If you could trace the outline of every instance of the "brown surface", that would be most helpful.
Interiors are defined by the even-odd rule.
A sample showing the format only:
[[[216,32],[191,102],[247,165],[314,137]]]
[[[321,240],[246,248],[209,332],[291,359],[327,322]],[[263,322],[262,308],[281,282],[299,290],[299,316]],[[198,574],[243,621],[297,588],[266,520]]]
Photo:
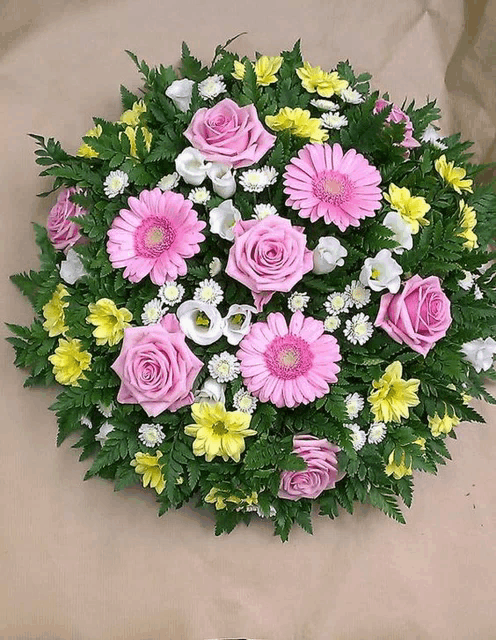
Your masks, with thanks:
[[[313,538],[296,529],[287,545],[272,537],[270,524],[261,521],[221,538],[213,537],[211,517],[186,508],[158,520],[153,496],[137,489],[115,494],[105,480],[81,481],[88,463],[77,463],[78,453],[67,444],[55,449],[55,417],[46,409],[56,395],[51,391],[22,389],[24,374],[11,366],[12,350],[2,339],[1,471],[0,496],[2,507],[0,637],[5,639],[112,640],[185,640],[244,635],[271,640],[429,640],[491,639],[496,637],[495,477],[493,457],[496,449],[495,408],[478,407],[488,419],[488,426],[459,426],[459,440],[449,443],[454,462],[440,470],[438,477],[419,475],[407,526],[398,525],[379,512],[362,506],[353,518],[345,514],[336,521],[316,518]],[[80,134],[90,126],[92,114],[114,119],[119,115],[119,83],[136,89],[140,80],[123,49],[131,49],[153,64],[177,62],[181,39],[187,40],[195,54],[208,61],[216,44],[243,30],[250,33],[235,43],[237,52],[252,55],[255,49],[274,55],[301,36],[306,58],[328,68],[347,56],[358,70],[374,73],[374,86],[390,92],[393,98],[437,96],[444,111],[443,132],[461,129],[464,136],[476,140],[477,161],[495,160],[495,5],[494,1],[431,0],[307,0],[304,10],[296,0],[249,0],[245,2],[137,0],[90,1],[36,0],[4,0],[1,5],[0,74],[3,150],[0,156],[2,241],[0,255],[2,320],[30,323],[31,309],[6,279],[7,274],[38,266],[30,221],[44,222],[51,202],[37,200],[34,195],[48,186],[37,176],[28,131],[55,136],[69,149],[76,149]]]

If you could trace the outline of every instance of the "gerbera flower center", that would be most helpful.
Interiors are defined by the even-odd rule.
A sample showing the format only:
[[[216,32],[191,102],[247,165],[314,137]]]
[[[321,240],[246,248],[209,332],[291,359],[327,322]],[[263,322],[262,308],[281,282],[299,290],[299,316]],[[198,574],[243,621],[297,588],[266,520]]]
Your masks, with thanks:
[[[331,170],[327,170],[319,173],[313,179],[313,194],[322,201],[333,204],[340,204],[347,201],[350,196],[352,188],[352,183],[347,177],[339,172]]]
[[[305,374],[311,368],[313,360],[313,354],[307,342],[300,337],[289,334],[287,336],[281,337],[276,337],[268,346],[264,356],[265,361],[268,368],[273,376],[286,380],[291,380]]]
[[[174,228],[167,219],[156,216],[149,216],[141,225],[137,230],[135,238],[135,249],[140,257],[155,258],[159,256],[173,244],[176,234]]]
[[[220,436],[224,435],[229,432],[228,431],[223,421],[218,421],[213,424],[212,429],[213,433],[216,435]]]

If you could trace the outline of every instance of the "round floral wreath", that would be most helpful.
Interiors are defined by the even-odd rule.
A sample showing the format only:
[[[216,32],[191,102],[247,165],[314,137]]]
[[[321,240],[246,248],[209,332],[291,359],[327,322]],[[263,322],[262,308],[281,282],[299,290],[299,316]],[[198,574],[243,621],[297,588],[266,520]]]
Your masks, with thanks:
[[[254,62],[227,51],[227,44],[217,47],[211,66],[203,67],[184,44],[178,77],[173,67],[152,68],[130,54],[145,80],[141,97],[121,87],[124,112],[116,123],[97,118],[74,156],[64,151],[57,141],[37,136],[37,161],[55,181],[51,192],[62,187],[45,228],[34,225],[41,254],[41,270],[11,277],[33,304],[37,316],[30,328],[10,324],[17,365],[31,369],[26,385],[59,383],[64,386],[53,406],[59,425],[58,443],[76,431],[82,459],[95,456],[86,475],[113,479],[118,490],[141,481],[157,494],[161,514],[193,498],[216,513],[216,533],[227,532],[255,515],[271,519],[283,540],[295,522],[311,533],[311,506],[318,501],[321,514],[336,517],[340,506],[352,513],[355,500],[371,504],[403,523],[397,499],[412,504],[412,470],[433,472],[449,455],[444,440],[461,421],[483,421],[469,404],[471,397],[492,399],[483,387],[484,373],[494,379],[495,268],[489,248],[496,197],[490,185],[475,187],[473,178],[484,167],[468,163],[468,146],[458,135],[442,138],[431,123],[441,117],[435,102],[399,107],[369,88],[370,74],[355,75],[348,61],[329,72],[302,60],[299,44],[277,57],[261,56]]]

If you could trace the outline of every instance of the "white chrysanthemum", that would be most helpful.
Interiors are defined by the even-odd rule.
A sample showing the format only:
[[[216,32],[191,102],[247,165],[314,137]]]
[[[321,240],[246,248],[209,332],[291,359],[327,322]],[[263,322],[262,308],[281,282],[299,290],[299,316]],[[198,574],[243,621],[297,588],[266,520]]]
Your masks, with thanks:
[[[268,185],[267,178],[264,173],[262,169],[250,169],[241,173],[239,178],[239,182],[245,191],[255,193],[259,193],[265,189]]]
[[[211,404],[220,403],[225,405],[225,385],[219,383],[212,378],[207,378],[200,389],[194,393],[194,402],[205,402]]]
[[[277,210],[272,204],[264,203],[259,203],[254,208],[254,213],[253,217],[260,220],[265,218],[271,215],[277,215]]]
[[[85,427],[89,429],[92,429],[93,425],[89,417],[87,416],[83,416],[80,418],[80,422],[81,426]]]
[[[179,284],[174,281],[166,281],[160,288],[158,294],[163,303],[168,306],[172,306],[178,304],[182,299],[184,295],[185,291],[183,286]]]
[[[347,295],[343,293],[335,292],[328,296],[324,306],[328,314],[332,315],[341,313],[345,312],[349,309],[351,305],[351,301]]]
[[[209,274],[212,278],[213,277],[219,274],[222,269],[222,265],[221,261],[218,257],[214,257],[209,264]]]
[[[358,424],[352,423],[354,424],[347,424],[343,425],[347,428],[350,429],[352,433],[351,438],[352,445],[355,451],[359,451],[363,447],[367,440],[367,436],[365,432],[361,430]]]
[[[188,195],[188,199],[197,204],[204,205],[210,200],[211,196],[210,191],[204,187],[197,187],[199,188],[192,189]]]
[[[120,170],[110,171],[104,182],[104,192],[107,197],[110,198],[116,197],[117,195],[122,194],[129,183],[129,179],[128,174]]]
[[[144,305],[143,310],[141,317],[142,323],[145,325],[149,325],[158,323],[164,315],[165,311],[162,300],[159,298],[155,298]]]
[[[360,313],[345,321],[347,322],[343,332],[346,338],[353,344],[358,344],[363,345],[369,340],[373,333],[373,326],[368,315]]]
[[[145,446],[150,447],[154,447],[159,445],[164,441],[165,435],[161,426],[157,424],[142,424],[138,431],[138,438]]]
[[[82,262],[77,252],[72,247],[67,251],[66,259],[61,262],[60,267],[60,277],[68,284],[72,285],[81,278],[88,275]]]
[[[339,105],[332,100],[324,99],[312,99],[310,102],[311,105],[322,111],[335,111],[339,109]]]
[[[214,355],[210,360],[208,364],[208,368],[211,376],[217,381],[223,383],[229,382],[235,379],[240,374],[240,362],[235,356],[225,351],[221,353]]]
[[[305,293],[307,292],[293,292],[289,298],[288,303],[288,308],[293,312],[299,311],[303,311],[307,306],[310,300],[310,296]]]
[[[364,407],[364,398],[357,393],[348,394],[344,400],[347,413],[349,418],[352,419],[356,419]]]
[[[98,401],[96,406],[101,415],[102,415],[106,418],[110,418],[112,415],[115,408],[115,404],[112,402],[108,405],[104,404],[102,401]]]
[[[370,301],[371,293],[369,289],[365,287],[358,281],[352,281],[345,289],[345,293],[349,298],[351,302],[352,306],[358,309],[362,308]]]
[[[115,429],[114,425],[110,424],[109,422],[105,422],[100,428],[99,432],[95,436],[95,440],[99,442],[103,446],[107,439],[109,434]]]
[[[168,191],[174,188],[178,185],[180,178],[178,172],[172,172],[174,173],[165,175],[161,178],[157,184],[157,187],[164,191]]]
[[[463,344],[461,350],[464,355],[466,360],[474,367],[477,373],[489,370],[493,365],[493,359],[496,354],[496,341],[491,337],[484,338],[486,339],[479,338]]]
[[[226,91],[226,86],[221,75],[216,74],[207,78],[198,84],[198,91],[200,96],[205,99],[212,99],[218,96],[222,93]]]
[[[358,105],[364,101],[364,96],[358,91],[348,86],[340,92],[340,96],[342,100],[350,104]]]
[[[251,414],[255,411],[257,404],[257,399],[253,396],[245,389],[241,389],[237,392],[236,392],[233,398],[233,404],[236,409],[242,412]]]
[[[272,185],[276,183],[278,174],[277,170],[273,167],[266,165],[266,166],[262,167],[261,171],[266,180],[266,185],[268,186]]]
[[[203,302],[217,306],[223,300],[224,294],[222,289],[219,284],[212,279],[207,279],[200,282],[194,293],[194,299]]]
[[[348,124],[348,120],[346,116],[335,113],[326,112],[322,115],[320,119],[322,126],[329,129],[338,130],[347,125]]]
[[[374,423],[370,426],[367,437],[369,443],[373,444],[377,444],[381,442],[385,437],[387,432],[387,428],[385,424],[381,422],[377,422],[379,423]]]
[[[463,289],[467,291],[471,289],[474,285],[475,281],[475,278],[473,274],[466,270],[463,270],[464,275],[463,279],[458,280],[458,285]]]
[[[338,315],[329,315],[325,318],[324,323],[324,328],[326,332],[332,333],[340,327],[341,321]]]

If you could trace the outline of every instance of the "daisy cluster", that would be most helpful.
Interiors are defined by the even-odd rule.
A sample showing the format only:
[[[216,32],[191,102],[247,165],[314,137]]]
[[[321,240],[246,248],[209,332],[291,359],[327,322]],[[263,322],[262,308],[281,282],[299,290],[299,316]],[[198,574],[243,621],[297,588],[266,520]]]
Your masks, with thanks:
[[[272,519],[277,533],[285,540],[294,521],[311,531],[310,509],[317,499],[322,514],[336,517],[340,506],[352,512],[354,501],[369,502],[403,522],[397,499],[411,504],[413,470],[432,471],[449,456],[444,440],[463,421],[481,419],[469,405],[471,396],[489,397],[482,384],[496,354],[494,304],[496,300],[490,218],[496,199],[490,187],[474,187],[477,165],[470,165],[459,136],[442,137],[433,123],[440,117],[436,104],[399,106],[370,89],[368,73],[356,75],[347,61],[328,71],[303,59],[298,42],[291,52],[249,60],[218,46],[212,65],[203,67],[184,44],[180,69],[151,67],[131,54],[145,81],[142,98],[122,88],[123,113],[116,123],[97,118],[74,154],[63,151],[56,141],[36,136],[38,161],[60,190],[45,227],[35,229],[42,254],[42,270],[12,277],[32,301],[38,316],[31,328],[12,325],[18,365],[31,368],[30,384],[58,382],[63,388],[55,405],[62,438],[79,429],[83,457],[95,456],[88,474],[114,479],[119,490],[140,481],[155,490],[161,513],[196,496],[216,511],[218,534],[255,515]]]

